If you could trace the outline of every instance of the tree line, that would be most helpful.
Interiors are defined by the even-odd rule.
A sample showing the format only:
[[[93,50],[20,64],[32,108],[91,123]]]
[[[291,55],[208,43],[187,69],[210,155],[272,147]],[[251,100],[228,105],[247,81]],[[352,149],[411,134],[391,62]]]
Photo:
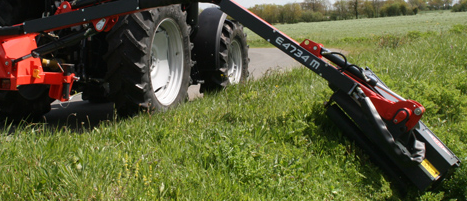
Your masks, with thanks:
[[[248,9],[270,23],[286,23],[309,22],[332,20],[340,20],[364,18],[370,18],[405,15],[414,15],[423,10],[447,10],[449,9],[461,11],[467,10],[467,0],[461,0],[460,3],[453,5],[453,0],[408,0],[408,2],[401,0],[338,0],[331,4],[329,0],[304,0],[304,2],[298,3],[290,3],[285,5],[265,4],[256,5]]]
[[[467,11],[467,0],[461,0],[461,1],[455,4],[452,9],[453,12],[463,12]]]

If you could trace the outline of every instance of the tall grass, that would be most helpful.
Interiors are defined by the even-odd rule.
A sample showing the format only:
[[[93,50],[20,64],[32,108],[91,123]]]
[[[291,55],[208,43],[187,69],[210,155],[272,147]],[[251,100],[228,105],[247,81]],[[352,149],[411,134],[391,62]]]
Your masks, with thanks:
[[[275,25],[278,29],[300,42],[305,39],[309,39],[319,43],[323,43],[327,47],[333,47],[353,50],[354,46],[359,44],[352,43],[348,45],[347,40],[367,40],[371,38],[386,35],[404,35],[412,31],[421,33],[430,32],[438,34],[449,29],[454,25],[458,24],[467,25],[467,12],[461,12],[455,13],[447,11],[439,11],[437,12],[431,12],[410,16],[404,16],[377,18],[372,18],[323,22],[290,24],[281,24]],[[249,45],[253,47],[259,47],[270,46],[265,40],[247,29]]]
[[[37,124],[25,125],[10,135],[4,134],[0,137],[0,200],[173,200],[397,200],[401,199],[414,200],[467,199],[467,173],[464,165],[436,191],[420,192],[410,189],[407,197],[401,197],[384,173],[374,166],[360,149],[346,139],[337,127],[325,117],[323,106],[331,94],[326,82],[308,70],[301,68],[284,73],[272,72],[257,81],[250,81],[244,85],[229,87],[217,94],[211,94],[170,111],[159,114],[146,114],[130,119],[105,123],[85,133],[79,134],[72,131],[54,131],[45,125]],[[407,37],[412,34],[392,35],[395,40],[405,40],[396,46],[374,44],[372,40],[352,41],[347,43],[364,46],[371,51],[356,52],[348,56],[351,62],[372,68],[390,87],[405,97],[419,101],[428,109],[423,121],[462,159],[466,159],[466,132],[467,82],[465,78],[467,63],[466,31],[457,32],[458,26],[433,35],[429,34],[418,37]]]

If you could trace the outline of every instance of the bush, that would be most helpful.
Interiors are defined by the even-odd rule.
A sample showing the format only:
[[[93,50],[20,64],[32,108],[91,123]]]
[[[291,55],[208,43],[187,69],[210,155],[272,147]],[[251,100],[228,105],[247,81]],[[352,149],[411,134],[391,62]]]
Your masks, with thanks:
[[[314,11],[309,10],[304,12],[303,12],[301,17],[301,21],[304,22],[314,22],[325,21],[325,17],[322,13],[318,12],[314,12]]]
[[[454,25],[449,31],[453,33],[467,33],[467,25],[456,24],[458,25]]]
[[[399,8],[402,15],[406,15],[408,14],[407,11],[408,13],[407,9],[408,10],[406,5],[404,4],[400,4]]]
[[[454,12],[463,12],[467,11],[467,0],[465,0],[461,1],[462,2],[456,4],[453,6],[451,11]]]
[[[384,48],[396,48],[405,43],[406,41],[406,39],[404,37],[388,34],[385,35],[377,37],[377,39],[379,39],[377,43],[379,47]]]

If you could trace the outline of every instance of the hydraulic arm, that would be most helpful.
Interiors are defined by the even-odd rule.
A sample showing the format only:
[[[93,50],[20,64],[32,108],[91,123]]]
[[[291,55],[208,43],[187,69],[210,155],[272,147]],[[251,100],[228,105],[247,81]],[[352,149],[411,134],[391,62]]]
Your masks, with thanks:
[[[326,107],[326,113],[345,133],[370,155],[373,160],[392,177],[404,184],[411,183],[423,190],[437,184],[452,173],[454,169],[460,165],[460,161],[420,120],[426,109],[418,102],[405,99],[389,89],[370,69],[364,69],[348,62],[344,56],[325,49],[322,45],[309,40],[298,43],[266,22],[232,0],[192,0],[116,0],[112,1],[84,0],[72,5],[68,1],[63,1],[56,15],[44,18],[32,20],[16,26],[0,27],[0,72],[1,90],[17,90],[17,85],[26,84],[51,84],[50,97],[67,101],[71,84],[75,79],[71,66],[62,68],[62,72],[43,72],[40,58],[44,55],[77,42],[100,32],[110,30],[117,20],[119,16],[151,8],[176,4],[207,2],[219,5],[220,9],[317,74],[328,81],[330,86],[335,91]],[[39,47],[35,46],[34,39],[38,34],[71,27],[81,24],[92,24],[87,29]]]

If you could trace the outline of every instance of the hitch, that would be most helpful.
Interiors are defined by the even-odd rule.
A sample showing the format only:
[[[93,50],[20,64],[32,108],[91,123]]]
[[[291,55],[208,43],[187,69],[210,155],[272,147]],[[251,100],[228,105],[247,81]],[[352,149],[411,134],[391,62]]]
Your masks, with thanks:
[[[72,66],[68,65],[63,65],[64,67],[62,72],[45,72],[43,69],[42,62],[39,56],[34,56],[34,51],[38,49],[36,45],[35,38],[38,34],[26,34],[26,35],[14,37],[3,42],[0,46],[0,77],[1,83],[0,90],[6,90],[17,91],[19,85],[40,84],[50,85],[49,95],[50,97],[61,101],[65,101],[69,99],[69,95],[72,84],[77,79],[72,72]]]

